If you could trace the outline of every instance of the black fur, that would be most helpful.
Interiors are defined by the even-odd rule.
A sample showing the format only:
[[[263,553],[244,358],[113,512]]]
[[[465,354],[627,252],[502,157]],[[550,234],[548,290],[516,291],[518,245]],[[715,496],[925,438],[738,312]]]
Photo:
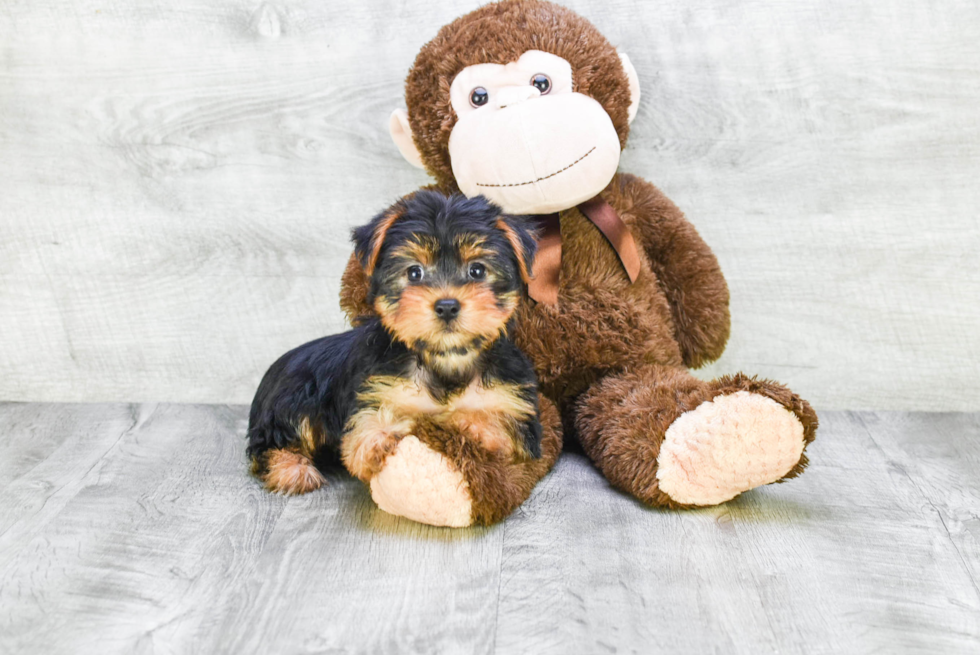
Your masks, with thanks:
[[[297,439],[297,427],[305,417],[315,426],[319,427],[324,438],[323,463],[335,463],[345,425],[355,407],[356,392],[369,376],[380,374],[397,375],[408,368],[417,357],[402,344],[394,340],[375,318],[349,331],[321,338],[298,347],[281,356],[264,375],[251,406],[249,420],[247,453],[253,459],[269,448],[284,448]]]
[[[262,470],[260,456],[270,449],[285,448],[297,442],[299,425],[307,419],[319,437],[315,463],[322,468],[337,462],[348,419],[358,410],[357,394],[371,376],[404,376],[424,365],[417,346],[413,351],[385,328],[378,317],[371,317],[347,332],[318,339],[287,352],[272,365],[261,381],[250,409],[247,454]],[[518,234],[526,267],[531,268],[536,239],[523,219],[502,215],[499,208],[480,197],[469,200],[458,194],[448,197],[434,191],[422,191],[400,201],[351,234],[358,256],[364,264],[374,248],[378,228],[393,211],[399,215],[385,235],[371,280],[371,298],[400,292],[392,280],[404,273],[406,263],[388,255],[394,248],[409,241],[424,238],[438,243],[437,280],[459,285],[475,282],[466,278],[455,245],[467,237],[479,237],[490,252],[485,260],[497,273],[491,287],[496,296],[516,290],[527,293],[519,274],[518,255],[496,222],[502,219]],[[485,346],[476,361],[475,372],[485,384],[497,381],[520,385],[522,396],[537,410],[537,385],[533,369],[529,361],[506,335]],[[526,453],[540,458],[541,427],[536,415],[517,428]],[[438,401],[462,389],[472,378],[461,380],[431,375],[430,394]]]
[[[487,263],[507,273],[492,289],[499,294],[522,287],[517,256],[504,234],[496,225],[498,218],[508,224],[520,238],[522,254],[529,270],[536,250],[536,236],[525,218],[503,215],[498,207],[481,196],[469,199],[459,193],[448,197],[438,192],[423,190],[401,200],[367,224],[355,229],[352,234],[356,255],[364,266],[374,246],[378,227],[393,212],[400,214],[385,236],[371,281],[367,302],[372,303],[388,286],[392,276],[400,274],[403,262],[387,256],[391,250],[411,240],[417,240],[422,236],[433,237],[438,243],[441,252],[439,272],[443,280],[464,284],[466,279],[459,279],[460,272],[458,255],[454,257],[454,244],[464,235],[482,237],[493,254]]]

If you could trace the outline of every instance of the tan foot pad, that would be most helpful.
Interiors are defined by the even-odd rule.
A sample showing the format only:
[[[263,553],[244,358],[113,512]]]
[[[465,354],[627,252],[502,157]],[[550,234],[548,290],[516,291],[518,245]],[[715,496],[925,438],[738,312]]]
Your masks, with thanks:
[[[396,451],[387,457],[383,469],[370,482],[371,495],[381,509],[392,514],[405,517],[421,523],[438,526],[463,527],[471,525],[472,504],[468,483],[443,455],[425,446],[414,436],[407,436],[400,441]]]
[[[780,480],[799,462],[804,448],[803,427],[794,414],[770,398],[745,391],[740,391],[730,395],[719,396],[678,417],[667,430],[659,455],[657,476],[660,490],[679,503],[694,505],[715,505],[731,499],[744,491]]]

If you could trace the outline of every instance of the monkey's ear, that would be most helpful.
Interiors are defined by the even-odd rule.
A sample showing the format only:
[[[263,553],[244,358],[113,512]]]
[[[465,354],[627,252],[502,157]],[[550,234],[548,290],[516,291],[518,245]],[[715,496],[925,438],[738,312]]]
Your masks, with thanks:
[[[640,100],[640,89],[638,75],[627,54],[618,52],[628,80],[630,96],[630,104],[628,110],[628,121],[631,123],[637,114]]]
[[[392,139],[402,155],[408,163],[418,168],[424,168],[420,154],[414,142],[413,135],[406,110],[397,107],[392,113],[389,120],[389,131]]]
[[[520,217],[502,216],[497,219],[497,226],[504,234],[508,240],[516,256],[520,275],[524,284],[529,284],[534,258],[537,248],[536,233],[531,229],[528,219]]]
[[[352,238],[355,248],[355,253],[363,268],[366,275],[370,277],[373,273],[386,235],[392,224],[402,216],[405,210],[403,203],[399,202],[373,218],[368,224],[355,228],[352,232]]]

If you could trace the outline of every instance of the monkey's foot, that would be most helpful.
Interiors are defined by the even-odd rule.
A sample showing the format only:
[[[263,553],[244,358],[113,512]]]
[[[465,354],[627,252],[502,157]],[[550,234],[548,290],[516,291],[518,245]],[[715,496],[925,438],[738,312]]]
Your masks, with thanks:
[[[666,431],[658,459],[657,478],[659,489],[677,503],[698,506],[715,505],[731,499],[747,490],[781,480],[793,471],[801,461],[806,443],[803,424],[795,414],[771,398],[743,390],[729,395],[720,395],[680,415]]]
[[[421,443],[416,436],[407,436],[399,441],[396,450],[387,456],[383,468],[370,482],[371,495],[379,507],[386,512],[435,526],[464,527],[473,524],[472,500],[468,483],[463,476],[445,456]]]
[[[807,402],[780,384],[736,374],[708,382],[697,379],[682,368],[650,365],[603,378],[580,398],[575,421],[583,448],[613,485],[652,505],[675,508],[715,505],[731,499],[748,489],[800,475],[808,462],[803,450],[815,437],[818,418]]]

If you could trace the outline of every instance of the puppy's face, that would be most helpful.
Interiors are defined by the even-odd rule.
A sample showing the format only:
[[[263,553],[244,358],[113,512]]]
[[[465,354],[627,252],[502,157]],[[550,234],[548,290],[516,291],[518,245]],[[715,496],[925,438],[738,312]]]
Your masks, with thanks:
[[[506,326],[525,291],[535,242],[523,221],[502,215],[499,209],[481,198],[467,199],[459,195],[448,198],[435,192],[420,192],[399,203],[354,234],[360,252],[365,253],[362,262],[371,278],[370,298],[383,323],[393,335],[421,355],[426,364],[448,374],[468,370],[479,354],[505,332]]]

